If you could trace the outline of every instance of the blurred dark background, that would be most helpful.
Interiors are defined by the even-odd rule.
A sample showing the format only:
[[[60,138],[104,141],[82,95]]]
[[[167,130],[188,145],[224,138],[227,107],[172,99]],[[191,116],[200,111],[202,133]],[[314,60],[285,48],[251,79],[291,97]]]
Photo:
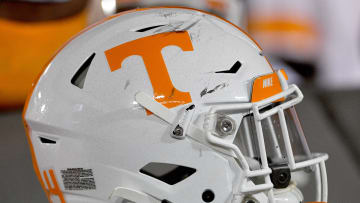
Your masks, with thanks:
[[[178,5],[206,10],[228,19],[249,32],[259,43],[276,69],[283,68],[288,72],[290,82],[298,84],[305,95],[305,100],[296,107],[311,150],[329,153],[330,158],[327,162],[329,185],[329,203],[350,203],[359,202],[357,194],[360,190],[360,140],[359,135],[360,129],[360,0],[329,1],[297,0],[290,1],[284,0],[47,0],[0,0],[0,178],[0,203],[11,203],[16,202],[45,203],[47,200],[34,173],[21,116],[23,105],[32,83],[47,62],[60,47],[74,35],[87,26],[109,15],[132,8],[165,5]]]

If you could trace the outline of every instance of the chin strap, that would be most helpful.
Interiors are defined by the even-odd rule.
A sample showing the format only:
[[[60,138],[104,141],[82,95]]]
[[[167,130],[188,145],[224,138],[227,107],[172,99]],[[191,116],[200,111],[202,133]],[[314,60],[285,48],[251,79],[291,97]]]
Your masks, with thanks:
[[[135,96],[135,100],[142,106],[153,113],[155,115],[159,117],[165,121],[170,124],[173,124],[177,116],[175,115],[177,114],[171,111],[166,107],[160,103],[156,101],[150,96],[144,92],[137,92]]]
[[[110,199],[115,198],[113,197],[122,198],[133,202],[140,203],[170,203],[169,201],[165,200],[160,200],[149,195],[145,193],[135,190],[123,187],[116,187],[111,194],[109,198]]]
[[[182,139],[186,136],[197,141],[201,143],[208,143],[205,136],[206,135],[206,131],[190,122],[194,112],[193,107],[195,106],[191,105],[184,108],[180,115],[158,102],[146,93],[141,91],[135,94],[135,101],[146,109],[150,111],[155,115],[169,124],[172,125],[172,130],[177,130],[176,128],[180,122],[180,127],[183,127],[183,136],[176,139]],[[236,157],[235,153],[231,151],[223,149],[223,148],[211,145],[211,147],[220,152],[226,154],[230,156]]]
[[[194,111],[195,106],[194,104],[190,104],[184,108],[179,111],[179,113],[177,113],[166,107],[152,98],[152,97],[147,94],[143,92],[138,92],[135,96],[135,100],[142,106],[169,124],[172,125],[172,129],[171,136],[176,139],[184,139],[188,130],[189,127],[191,127],[191,123],[190,122],[192,118]]]

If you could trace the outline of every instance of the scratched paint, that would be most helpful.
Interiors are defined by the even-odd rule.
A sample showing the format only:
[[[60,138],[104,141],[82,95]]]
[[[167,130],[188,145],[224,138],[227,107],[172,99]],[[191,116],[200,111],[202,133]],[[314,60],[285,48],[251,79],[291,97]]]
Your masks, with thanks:
[[[214,91],[220,90],[228,86],[228,84],[226,83],[222,83],[216,86],[212,89],[209,90],[206,88],[203,89],[200,94],[201,97],[205,96],[206,94],[210,94],[216,92]]]

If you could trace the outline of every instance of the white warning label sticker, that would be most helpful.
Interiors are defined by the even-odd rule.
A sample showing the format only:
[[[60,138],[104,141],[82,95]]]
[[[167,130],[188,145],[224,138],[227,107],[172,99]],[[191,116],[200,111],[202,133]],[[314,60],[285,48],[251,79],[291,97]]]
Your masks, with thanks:
[[[96,188],[95,181],[92,169],[76,168],[68,168],[60,171],[65,189],[68,190],[95,190]]]

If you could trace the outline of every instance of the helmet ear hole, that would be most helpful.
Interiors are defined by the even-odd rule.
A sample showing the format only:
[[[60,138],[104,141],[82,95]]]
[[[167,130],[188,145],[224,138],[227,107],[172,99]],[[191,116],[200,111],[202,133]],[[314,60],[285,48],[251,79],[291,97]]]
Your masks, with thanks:
[[[151,162],[140,169],[140,173],[147,175],[153,178],[157,179],[170,185],[174,185],[186,179],[192,175],[196,172],[196,169],[184,166],[166,163]]]
[[[213,191],[209,189],[207,189],[203,192],[202,197],[203,201],[206,202],[211,202],[215,199],[215,195]]]

